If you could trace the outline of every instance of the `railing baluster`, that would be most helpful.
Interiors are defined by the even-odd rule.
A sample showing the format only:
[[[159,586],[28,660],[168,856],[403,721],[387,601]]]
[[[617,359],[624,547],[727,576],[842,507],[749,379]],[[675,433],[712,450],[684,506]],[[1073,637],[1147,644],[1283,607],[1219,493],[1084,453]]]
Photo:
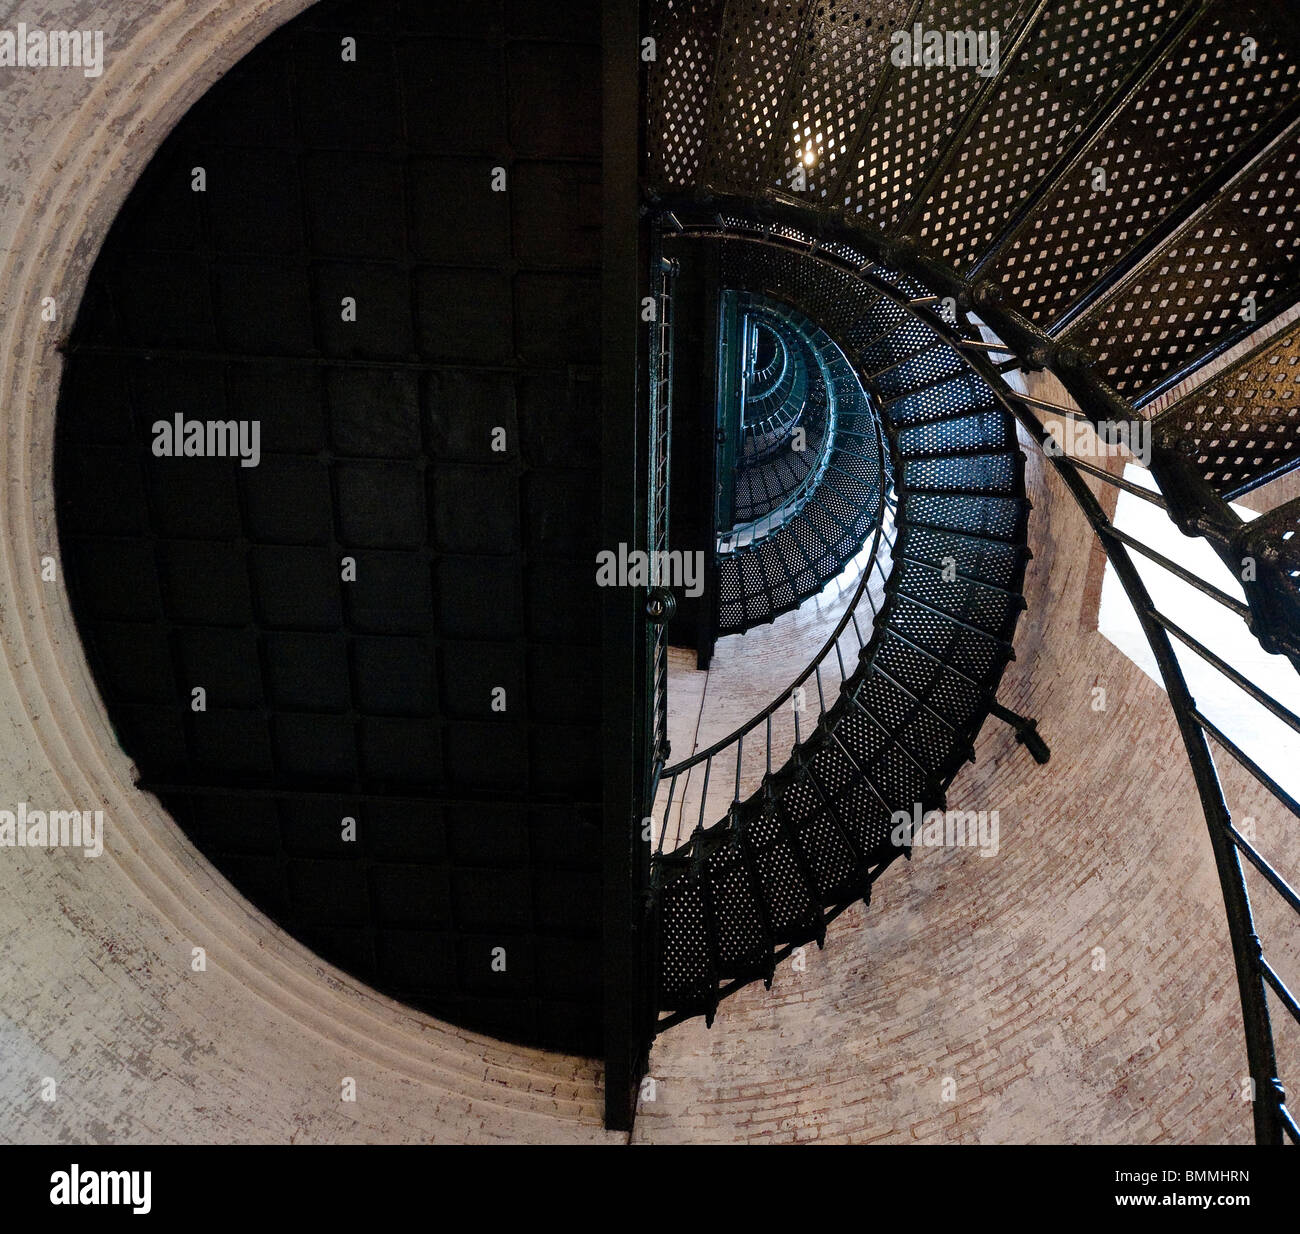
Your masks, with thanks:
[[[656,852],[662,854],[666,837],[669,819],[678,779],[678,775],[673,775],[670,781],[669,790],[662,823]]]
[[[1168,509],[1166,500],[1162,494],[1151,491],[1093,465],[1086,463],[1075,457],[1069,455],[1066,460],[1073,467],[1124,491],[1141,498],[1163,509]]]
[[[1112,525],[1108,524],[1098,531],[1103,537],[1111,537],[1149,559],[1206,595],[1235,612],[1249,622],[1250,611],[1247,605],[1201,579],[1196,575]]]
[[[1263,976],[1276,995],[1295,1020],[1300,1024],[1300,1004],[1273,968],[1261,954],[1258,959]]]
[[[705,763],[704,780],[701,795],[698,825],[701,829],[704,824],[704,820],[707,804],[712,762],[712,758],[708,758]]]
[[[1215,668],[1281,721],[1300,733],[1300,718],[1283,706],[1216,654],[1176,624],[1158,612],[1153,612],[1151,617]]]

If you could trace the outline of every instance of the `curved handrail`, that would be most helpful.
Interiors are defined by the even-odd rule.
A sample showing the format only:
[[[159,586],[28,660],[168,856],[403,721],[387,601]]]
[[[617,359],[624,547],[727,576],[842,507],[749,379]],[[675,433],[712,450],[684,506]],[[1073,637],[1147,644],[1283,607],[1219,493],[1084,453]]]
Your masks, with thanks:
[[[660,777],[665,779],[678,776],[700,763],[717,757],[720,752],[741,739],[778,712],[794,693],[808,682],[836,648],[851,624],[856,626],[855,615],[863,597],[868,596],[873,567],[883,573],[883,568],[879,564],[879,548],[885,523],[893,520],[882,517],[878,522],[873,538],[871,555],[853,596],[832,633],[804,670],[770,703],[748,721],[706,749],[698,752],[663,770]],[[891,476],[887,478],[882,467],[881,510],[891,513],[896,507]],[[859,637],[860,646],[867,647],[870,640],[864,641]],[[885,541],[892,549],[893,541],[884,536]]]
[[[1294,909],[1300,898],[1235,829],[1209,745],[1211,736],[1294,813],[1294,804],[1196,708],[1171,642],[1166,620],[1157,612],[1129,550],[1152,553],[1113,526],[1083,476],[1111,482],[1116,478],[1062,454],[1038,416],[1038,409],[1076,415],[1071,409],[1053,407],[1013,389],[1004,378],[1012,366],[1048,369],[1056,376],[1087,418],[1099,427],[1132,422],[1137,412],[1087,366],[1087,357],[1054,341],[1002,302],[994,284],[967,284],[953,271],[907,245],[867,231],[835,227],[794,207],[765,203],[766,222],[757,225],[760,242],[817,255],[871,283],[956,350],[1048,457],[1091,526],[1133,607],[1156,661],[1181,735],[1201,801],[1223,897],[1238,986],[1248,1065],[1254,1091],[1252,1106],[1255,1135],[1258,1143],[1300,1142],[1300,1129],[1288,1108],[1278,1073],[1267,995],[1271,988],[1291,1015],[1300,1021],[1300,1004],[1262,954],[1238,852],[1246,856]],[[695,199],[665,213],[681,231],[680,215],[701,209],[712,213],[711,226],[755,239],[751,203]],[[963,336],[975,310],[997,337],[995,344]],[[951,301],[952,322],[936,310],[945,301]],[[1007,361],[994,364],[991,357],[1000,353]]]
[[[833,341],[810,321],[811,333],[799,319],[791,318],[784,323],[789,326],[817,369],[816,379],[810,381],[805,357],[790,350],[799,377],[792,389],[800,389],[798,410],[775,429],[769,429],[781,416],[782,408],[762,422],[764,432],[782,432],[786,435],[760,449],[756,449],[750,462],[750,442],[761,435],[753,428],[745,426],[745,462],[737,464],[736,477],[763,467],[788,439],[788,433],[804,417],[808,402],[816,396],[816,381],[820,380],[821,402],[808,426],[819,431],[811,452],[812,456],[803,473],[777,504],[736,524],[716,537],[715,551],[721,554],[730,553],[767,537],[796,517],[821,479],[835,444],[839,405],[833,375],[823,353],[824,346],[834,346]],[[774,297],[747,294],[747,303],[775,319]]]

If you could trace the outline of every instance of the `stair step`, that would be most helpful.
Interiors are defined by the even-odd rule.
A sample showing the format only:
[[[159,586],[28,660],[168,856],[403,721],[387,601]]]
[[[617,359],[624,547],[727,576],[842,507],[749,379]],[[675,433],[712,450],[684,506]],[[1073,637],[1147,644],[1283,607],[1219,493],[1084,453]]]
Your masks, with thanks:
[[[838,736],[831,736],[809,763],[809,770],[817,779],[865,863],[878,860],[890,853],[891,809],[882,801],[865,776],[854,764]],[[829,771],[833,764],[848,766],[853,773],[847,778],[833,777]]]
[[[951,723],[907,692],[877,667],[871,676],[889,684],[910,707],[910,712],[905,722],[896,729],[896,741],[927,774],[936,780],[952,758],[954,752],[965,747],[960,734]]]
[[[924,458],[904,460],[900,485],[907,490],[937,493],[954,492],[999,495],[1008,495],[1016,491],[1022,461],[1017,453],[987,454],[971,457]]]
[[[1007,452],[1015,446],[1015,431],[1009,416],[997,410],[988,410],[908,427],[898,432],[897,447],[901,458],[939,457],[975,451]]]
[[[1291,326],[1156,416],[1153,423],[1158,436],[1170,439],[1198,472],[1222,497],[1232,499],[1279,475],[1300,460],[1300,329]]]
[[[862,332],[865,337],[852,353],[854,368],[860,373],[868,376],[907,356],[932,345],[934,333],[920,323],[901,306],[883,298],[877,304]]]
[[[703,863],[714,915],[714,929],[717,942],[717,976],[724,979],[749,978],[765,973],[770,961],[773,944],[756,870],[750,865],[740,842],[733,832],[726,843],[718,846]]]
[[[999,670],[1007,655],[1007,644],[984,631],[962,625],[946,614],[900,593],[893,596],[885,613],[887,617],[886,626],[951,666],[969,680],[983,687],[987,685],[995,669]]]
[[[783,942],[805,938],[820,920],[820,909],[801,864],[801,856],[793,847],[779,810],[779,793],[761,800],[742,832],[742,839],[748,846],[763,889],[766,914],[775,942]]]
[[[661,936],[672,941],[671,945],[660,949],[659,976],[659,1007],[669,1010],[692,1007],[710,999],[714,985],[711,969],[704,892],[700,882],[684,869],[675,877],[666,880],[659,896]]]
[[[909,493],[902,498],[899,523],[916,524],[969,536],[978,536],[1014,543],[1021,538],[1028,504],[1023,498],[1011,497],[916,493]]]
[[[927,423],[935,423],[980,412],[999,409],[1000,405],[989,385],[973,373],[968,372],[952,377],[944,382],[905,396],[891,403],[888,412],[889,421],[900,428]]]
[[[897,746],[889,736],[856,701],[855,695],[836,726],[836,737],[870,786],[876,798],[891,814],[897,810],[910,808],[917,795],[926,792],[925,775]]]
[[[908,359],[875,379],[875,386],[886,401],[929,391],[944,383],[944,379],[954,377],[968,371],[965,360],[944,342],[938,342],[927,350]],[[926,387],[923,392],[917,387]]]
[[[950,581],[946,580],[941,570],[917,562],[905,560],[897,564],[890,580],[891,589],[1002,640],[1007,639],[1024,604],[1023,597],[1016,593],[957,577]]]
[[[894,549],[895,557],[908,557],[942,569],[951,563],[958,575],[1001,588],[1018,590],[1027,556],[1027,550],[1015,544],[948,531],[938,531],[921,525],[909,525],[901,529]]]
[[[778,809],[783,813],[786,825],[798,844],[804,867],[814,879],[818,904],[832,903],[849,888],[857,869],[856,857],[833,810],[827,803],[814,778],[801,768],[779,797]]]
[[[887,628],[874,657],[873,664],[885,672],[917,698],[947,717],[955,728],[963,732],[986,700],[980,689],[947,665],[915,647]]]

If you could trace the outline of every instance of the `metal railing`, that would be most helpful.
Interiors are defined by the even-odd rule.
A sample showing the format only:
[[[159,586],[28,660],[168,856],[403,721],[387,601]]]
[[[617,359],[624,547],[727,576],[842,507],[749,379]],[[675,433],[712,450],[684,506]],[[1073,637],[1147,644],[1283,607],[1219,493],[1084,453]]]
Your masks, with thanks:
[[[1300,1143],[1300,1132],[1280,1081],[1267,995],[1270,990],[1286,1012],[1300,1024],[1300,1002],[1264,954],[1244,876],[1242,857],[1290,910],[1300,916],[1300,894],[1233,822],[1211,743],[1262,785],[1293,817],[1300,818],[1300,805],[1206,715],[1191,693],[1172,641],[1177,640],[1276,718],[1300,733],[1300,719],[1155,607],[1133,556],[1138,554],[1199,589],[1249,625],[1251,609],[1113,524],[1089,484],[1103,482],[1180,514],[1176,492],[1153,492],[1061,452],[1039,413],[1086,419],[1103,433],[1137,418],[1135,410],[1095,376],[1083,355],[1060,345],[1001,303],[996,286],[969,282],[908,246],[867,231],[833,227],[795,207],[765,205],[765,222],[754,222],[751,203],[719,200],[707,205],[696,200],[665,208],[679,230],[687,230],[681,219],[703,215],[702,228],[808,254],[855,275],[892,298],[957,352],[1037,445],[1060,476],[1097,537],[1138,620],[1156,663],[1178,726],[1202,806],[1223,897],[1242,1015],[1257,1143]],[[703,827],[715,768],[735,764],[734,802],[740,800],[745,739],[761,727],[765,774],[770,771],[773,717],[790,707],[793,691],[815,680],[822,714],[826,710],[821,670],[849,624],[858,634],[855,613],[866,577],[844,620],[813,663],[773,704],[728,738],[665,770],[654,810],[663,816],[656,853],[663,853],[679,783],[698,771],[702,785],[689,814]],[[1077,406],[1054,405],[1015,390],[1004,378],[1018,369],[1053,371]],[[993,341],[974,336],[981,322],[994,333]],[[679,802],[676,840],[682,839],[684,800]],[[946,301],[956,308],[948,317],[941,311]]]
[[[737,492],[735,526],[719,531],[715,540],[715,553],[725,554],[768,537],[795,517],[821,478],[835,442],[838,402],[834,374],[824,352],[833,345],[823,332],[791,315],[784,322],[793,336],[786,344],[795,377],[785,394],[790,401],[754,426],[741,419],[742,438],[732,481]],[[779,493],[771,495],[766,509],[755,510],[756,502],[740,503],[739,492],[747,477],[759,472],[783,475]],[[779,306],[773,299],[740,293],[740,304],[749,311],[757,309],[775,321]],[[793,430],[801,425],[805,432],[804,449],[792,463],[788,455],[776,453],[789,444]]]

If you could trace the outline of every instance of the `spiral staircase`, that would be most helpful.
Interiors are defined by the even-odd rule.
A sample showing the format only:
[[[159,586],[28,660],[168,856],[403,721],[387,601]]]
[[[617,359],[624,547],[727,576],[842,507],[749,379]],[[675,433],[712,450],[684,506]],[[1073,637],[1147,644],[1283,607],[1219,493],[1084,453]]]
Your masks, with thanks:
[[[805,367],[812,369],[806,384],[795,382],[783,402],[785,427],[762,436],[773,438],[759,451],[749,433],[735,470],[734,526],[719,536],[717,635],[741,633],[761,623],[769,623],[823,590],[860,550],[881,512],[879,478],[883,465],[882,444],[873,412],[855,371],[823,329],[810,331]],[[794,449],[800,428],[808,435],[801,450]],[[792,407],[802,409],[797,423]]]
[[[1300,719],[1156,608],[1134,562],[1145,557],[1217,601],[1269,651],[1300,665],[1300,502],[1287,499],[1247,522],[1228,503],[1287,474],[1300,459],[1300,234],[1295,203],[1300,184],[1300,31],[1283,3],[892,0],[871,7],[789,0],[658,0],[651,4],[647,196],[662,245],[720,247],[724,285],[780,298],[829,335],[852,369],[883,448],[876,482],[829,467],[804,508],[832,496],[837,527],[820,538],[830,569],[867,550],[870,564],[837,629],[782,695],[725,739],[651,774],[648,798],[656,824],[647,913],[655,1033],[698,1014],[712,1022],[720,1000],[758,978],[771,985],[778,962],[826,930],[906,849],[891,820],[947,807],[946,792],[989,714],[1011,722],[1040,762],[1048,756],[1031,723],[997,704],[996,689],[1010,657],[1027,563],[1023,439],[1041,447],[1088,519],[1138,617],[1169,696],[1204,807],[1236,963],[1258,1140],[1300,1139],[1279,1078],[1270,1015],[1300,1016],[1300,1004],[1258,939],[1242,862],[1296,913],[1300,894],[1234,824],[1214,760],[1236,761],[1296,816],[1300,806],[1191,696],[1175,646],[1202,659],[1296,732]],[[803,543],[795,552],[769,538],[739,552],[718,608],[736,614],[721,633],[774,618],[819,586],[820,566]],[[1203,537],[1242,583],[1243,603],[1118,527],[1093,483],[1160,505],[1184,534]],[[1151,432],[1148,485],[1054,448],[1053,428],[1074,419],[1108,439],[1134,425]],[[1055,403],[1027,394],[1023,374],[1050,372],[1070,396]],[[873,569],[888,578],[881,606],[866,586]],[[978,47],[998,49],[981,64],[951,59]]]

